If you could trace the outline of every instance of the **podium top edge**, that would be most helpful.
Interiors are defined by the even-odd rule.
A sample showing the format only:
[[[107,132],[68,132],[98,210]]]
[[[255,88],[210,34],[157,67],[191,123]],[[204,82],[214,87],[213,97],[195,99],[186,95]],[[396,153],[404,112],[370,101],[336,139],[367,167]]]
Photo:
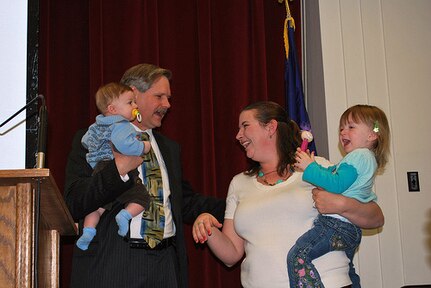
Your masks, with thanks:
[[[51,175],[50,170],[47,168],[35,168],[33,169],[20,169],[4,170],[0,170],[0,179],[3,178],[41,178],[50,177]]]

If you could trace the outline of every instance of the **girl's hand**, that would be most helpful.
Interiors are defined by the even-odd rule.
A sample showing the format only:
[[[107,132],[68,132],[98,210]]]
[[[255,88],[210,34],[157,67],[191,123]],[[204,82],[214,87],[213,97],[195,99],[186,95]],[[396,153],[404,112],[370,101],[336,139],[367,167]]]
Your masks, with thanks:
[[[300,171],[305,171],[309,164],[315,161],[314,152],[314,151],[310,153],[310,152],[307,148],[307,152],[302,151],[298,146],[295,156],[296,163],[294,165],[295,168]]]

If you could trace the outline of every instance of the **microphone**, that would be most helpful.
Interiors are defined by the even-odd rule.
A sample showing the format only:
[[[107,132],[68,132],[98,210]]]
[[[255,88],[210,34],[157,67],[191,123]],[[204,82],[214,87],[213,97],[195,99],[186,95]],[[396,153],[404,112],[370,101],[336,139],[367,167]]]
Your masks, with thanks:
[[[36,158],[36,168],[40,169],[45,167],[45,155],[46,151],[47,131],[48,122],[47,119],[48,115],[47,114],[47,107],[45,104],[45,100],[43,95],[39,94],[38,96],[42,101],[42,103],[39,109],[38,130],[38,142]]]

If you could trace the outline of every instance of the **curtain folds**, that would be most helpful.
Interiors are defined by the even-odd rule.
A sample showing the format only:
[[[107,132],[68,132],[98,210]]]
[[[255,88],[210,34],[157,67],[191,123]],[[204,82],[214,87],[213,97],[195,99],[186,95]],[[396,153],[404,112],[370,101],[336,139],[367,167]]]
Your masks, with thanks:
[[[246,157],[235,139],[238,127],[238,116],[242,107],[257,100],[272,100],[284,106],[284,60],[283,27],[285,16],[285,7],[276,0],[190,0],[186,1],[170,0],[80,0],[70,1],[40,0],[39,92],[46,96],[49,114],[47,165],[52,171],[60,188],[64,186],[64,170],[73,135],[78,129],[86,127],[92,123],[98,113],[95,105],[94,94],[100,86],[112,81],[119,81],[124,71],[135,64],[147,62],[172,70],[172,108],[164,120],[161,132],[182,144],[183,169],[184,175],[192,184],[195,189],[205,194],[225,198],[230,180],[247,167]],[[240,287],[239,265],[229,269],[214,258],[206,247],[193,245],[190,227],[186,228],[189,255],[190,287]],[[71,264],[71,250],[74,239],[62,238],[61,275],[62,287],[68,287]],[[297,25],[296,37],[300,37],[299,0],[288,1]]]

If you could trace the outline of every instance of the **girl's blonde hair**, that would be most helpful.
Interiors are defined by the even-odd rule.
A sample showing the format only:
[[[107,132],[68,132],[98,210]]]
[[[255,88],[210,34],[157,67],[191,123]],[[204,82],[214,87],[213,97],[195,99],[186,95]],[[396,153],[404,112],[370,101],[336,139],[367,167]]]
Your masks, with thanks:
[[[96,101],[96,105],[98,109],[102,114],[106,113],[108,107],[113,101],[114,100],[119,98],[122,93],[129,91],[133,91],[129,86],[119,83],[115,82],[111,82],[111,83],[105,85],[99,88],[95,95]]]
[[[378,166],[379,173],[383,170],[388,161],[389,156],[390,152],[390,131],[388,121],[386,116],[384,112],[379,108],[375,106],[367,105],[356,105],[347,109],[342,115],[340,119],[340,127],[347,123],[348,123],[349,117],[356,123],[363,123],[367,125],[375,134],[376,132],[377,137],[371,150],[374,152]]]

